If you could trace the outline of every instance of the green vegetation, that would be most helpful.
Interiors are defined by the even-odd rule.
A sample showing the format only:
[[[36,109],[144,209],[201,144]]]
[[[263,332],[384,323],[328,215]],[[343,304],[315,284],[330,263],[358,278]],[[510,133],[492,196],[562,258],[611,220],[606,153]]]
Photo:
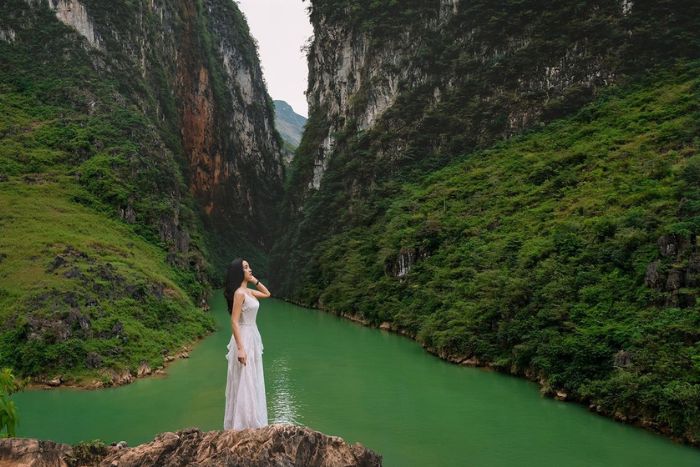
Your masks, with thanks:
[[[410,183],[393,178],[362,198],[347,200],[339,167],[364,175],[365,152],[354,152],[357,164],[330,166],[323,181],[330,186],[306,202],[298,229],[291,230],[280,250],[301,249],[288,269],[295,272],[289,298],[335,311],[358,314],[375,324],[388,321],[447,358],[458,361],[470,357],[510,372],[539,380],[547,392],[562,391],[606,414],[642,423],[693,443],[700,442],[700,306],[697,302],[700,272],[696,238],[700,225],[700,62],[679,63],[626,85],[605,90],[596,101],[567,118],[456,159],[440,170],[429,172]],[[332,226],[315,235],[307,235],[314,226]],[[401,276],[401,257],[410,268]],[[307,133],[319,125],[311,120]]]
[[[378,0],[313,0],[310,12],[316,31],[310,50],[325,61],[310,60],[310,117],[290,169],[278,241],[271,255],[272,282],[278,294],[305,304],[361,316],[375,324],[387,321],[449,360],[479,362],[539,381],[546,392],[588,403],[593,409],[700,444],[700,379],[698,375],[697,235],[698,65],[700,46],[700,7],[697,2],[666,0],[652,3],[548,2],[501,1],[433,2]],[[394,102],[367,129],[359,126],[388,99]],[[325,170],[318,189],[311,188],[321,154]],[[346,100],[338,115],[321,106]],[[348,47],[358,56],[351,63],[344,60]]]
[[[15,380],[14,376],[10,368],[3,368],[0,372],[0,437],[14,437],[16,433],[16,426],[18,423],[17,409],[13,401],[9,399],[10,395],[19,389],[19,385]]]
[[[19,376],[50,378],[60,375],[65,382],[99,379],[109,383],[110,371],[135,370],[144,362],[152,368],[162,365],[164,356],[214,329],[213,318],[196,307],[206,295],[208,268],[198,208],[188,192],[177,158],[181,150],[170,121],[162,124],[157,109],[175,109],[172,94],[159,106],[146,80],[135,74],[112,42],[112,55],[88,48],[74,30],[59,23],[48,8],[14,0],[1,14],[1,24],[15,32],[14,41],[0,41],[0,223],[3,233],[0,243],[0,365],[13,368]],[[91,3],[94,14],[109,14]]]
[[[254,123],[273,118],[271,99],[246,105],[233,77],[227,76],[221,49],[228,48],[232,68],[249,67],[255,90],[264,93],[255,46],[243,16],[233,2],[164,2],[87,0],[82,3],[95,36],[93,45],[76,30],[61,23],[46,2],[8,1],[0,13],[0,208],[0,365],[10,366],[19,376],[75,382],[96,379],[108,383],[125,369],[134,374],[141,365],[161,366],[165,355],[215,329],[213,319],[200,308],[230,257],[244,255],[262,272],[265,266],[264,242],[269,241],[268,210],[249,220],[249,209],[234,201],[244,191],[254,207],[271,205],[282,189],[279,176],[260,177],[260,161],[274,169],[274,144],[265,145],[266,125],[253,124],[259,132],[254,139],[264,153],[256,160],[240,157],[247,136],[232,128],[233,112],[245,112]],[[228,183],[227,176],[251,181],[246,185]]]
[[[403,182],[412,182],[453,162],[456,158],[575,112],[612,82],[623,83],[655,66],[670,66],[676,58],[698,57],[700,18],[697,2],[660,1],[653,4],[634,4],[634,14],[624,15],[620,3],[594,4],[578,3],[574,9],[566,2],[542,3],[513,0],[462,2],[454,9],[446,3],[396,2],[389,0],[314,0],[310,17],[317,30],[312,51],[338,59],[337,48],[353,44],[365,62],[347,78],[363,84],[347,97],[349,105],[342,115],[332,115],[322,107],[330,96],[312,95],[309,119],[286,180],[286,205],[279,224],[279,239],[271,255],[272,280],[280,296],[297,295],[302,287],[315,287],[308,272],[318,260],[317,246],[331,235],[383,219],[391,198]],[[357,128],[372,102],[393,95],[386,81],[395,81],[398,93],[394,102],[369,129]],[[333,139],[333,149],[325,157],[323,179],[319,190],[309,189],[316,172],[317,157],[328,135]],[[309,83],[321,83],[318,73],[334,73],[333,67],[310,66]],[[325,92],[339,100],[339,88],[329,85]],[[330,136],[328,128],[337,128]]]
[[[135,233],[132,228],[76,201],[92,197],[69,176],[55,176],[50,179],[45,175],[43,180],[28,183],[23,177],[13,177],[0,184],[0,202],[4,207],[2,221],[3,237],[0,241],[3,278],[0,293],[0,321],[4,324],[0,339],[0,365],[10,366],[23,375],[63,374],[78,378],[100,378],[103,374],[100,368],[129,369],[134,373],[143,361],[153,368],[163,364],[163,354],[177,349],[214,329],[212,318],[196,309],[183,286],[189,284],[190,277],[167,266],[166,253]]]
[[[108,447],[101,439],[96,439],[89,441],[83,441],[72,446],[72,457],[66,460],[68,465],[72,467],[75,466],[75,467],[87,465],[99,465],[99,461],[110,453]]]

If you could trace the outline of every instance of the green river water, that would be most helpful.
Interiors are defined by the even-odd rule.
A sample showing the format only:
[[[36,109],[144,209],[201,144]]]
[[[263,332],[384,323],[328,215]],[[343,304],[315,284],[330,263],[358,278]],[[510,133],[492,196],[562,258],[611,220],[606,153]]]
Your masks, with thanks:
[[[680,445],[658,435],[593,414],[580,405],[543,398],[534,383],[494,372],[451,364],[425,352],[416,342],[391,333],[365,327],[324,312],[307,309],[273,299],[262,300],[257,320],[264,344],[263,362],[270,424],[280,422],[296,423],[364,445],[382,454],[385,466],[634,466],[700,466],[700,450]],[[195,426],[205,430],[223,430],[224,390],[226,382],[226,347],[231,334],[222,294],[217,293],[211,304],[219,330],[194,347],[190,358],[171,363],[166,377],[146,377],[126,386],[92,391],[72,389],[35,390],[14,394],[21,422],[16,435],[72,443],[100,438],[107,443],[124,440],[131,446],[152,440],[157,433]]]

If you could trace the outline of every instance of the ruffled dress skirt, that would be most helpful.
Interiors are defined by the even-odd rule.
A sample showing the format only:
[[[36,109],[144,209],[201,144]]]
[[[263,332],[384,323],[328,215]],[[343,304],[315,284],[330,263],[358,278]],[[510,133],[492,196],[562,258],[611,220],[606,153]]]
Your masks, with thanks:
[[[268,425],[268,420],[262,360],[263,346],[261,336],[256,324],[241,324],[239,328],[244,349],[247,355],[247,361],[245,366],[238,361],[238,351],[233,334],[227,347],[228,351],[226,356],[228,363],[227,382],[225,392],[226,399],[224,423],[224,430],[232,429],[237,430],[248,428],[258,428]]]

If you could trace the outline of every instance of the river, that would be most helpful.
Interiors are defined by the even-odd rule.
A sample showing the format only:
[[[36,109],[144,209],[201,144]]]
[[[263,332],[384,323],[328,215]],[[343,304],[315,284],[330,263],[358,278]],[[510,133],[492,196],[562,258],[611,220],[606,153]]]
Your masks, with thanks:
[[[296,423],[370,447],[382,455],[386,466],[613,466],[617,467],[672,466],[700,466],[700,450],[674,443],[664,437],[590,413],[578,404],[564,403],[541,397],[536,384],[501,373],[451,364],[425,352],[417,343],[392,333],[370,328],[324,312],[307,309],[274,299],[262,300],[257,320],[264,343],[264,362],[269,421]],[[152,440],[157,433],[195,426],[205,431],[223,429],[224,391],[226,380],[226,346],[231,334],[224,300],[219,291],[210,303],[219,329],[193,348],[190,358],[174,362],[167,368],[167,376],[140,378],[130,385],[98,390],[60,389],[24,391],[13,396],[19,410],[20,424],[16,435],[72,443],[83,440],[126,441],[131,446]]]

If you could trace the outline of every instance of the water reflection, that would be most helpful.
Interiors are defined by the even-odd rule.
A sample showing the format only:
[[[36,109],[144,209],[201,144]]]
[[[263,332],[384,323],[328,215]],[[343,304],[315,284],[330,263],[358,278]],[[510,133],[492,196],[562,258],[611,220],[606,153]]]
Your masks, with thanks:
[[[277,357],[271,363],[271,372],[272,376],[271,383],[271,391],[267,392],[272,394],[272,398],[268,403],[271,409],[272,417],[269,423],[292,423],[296,424],[301,423],[299,415],[300,411],[299,403],[295,397],[292,385],[290,379],[290,369],[286,358],[282,357]]]

